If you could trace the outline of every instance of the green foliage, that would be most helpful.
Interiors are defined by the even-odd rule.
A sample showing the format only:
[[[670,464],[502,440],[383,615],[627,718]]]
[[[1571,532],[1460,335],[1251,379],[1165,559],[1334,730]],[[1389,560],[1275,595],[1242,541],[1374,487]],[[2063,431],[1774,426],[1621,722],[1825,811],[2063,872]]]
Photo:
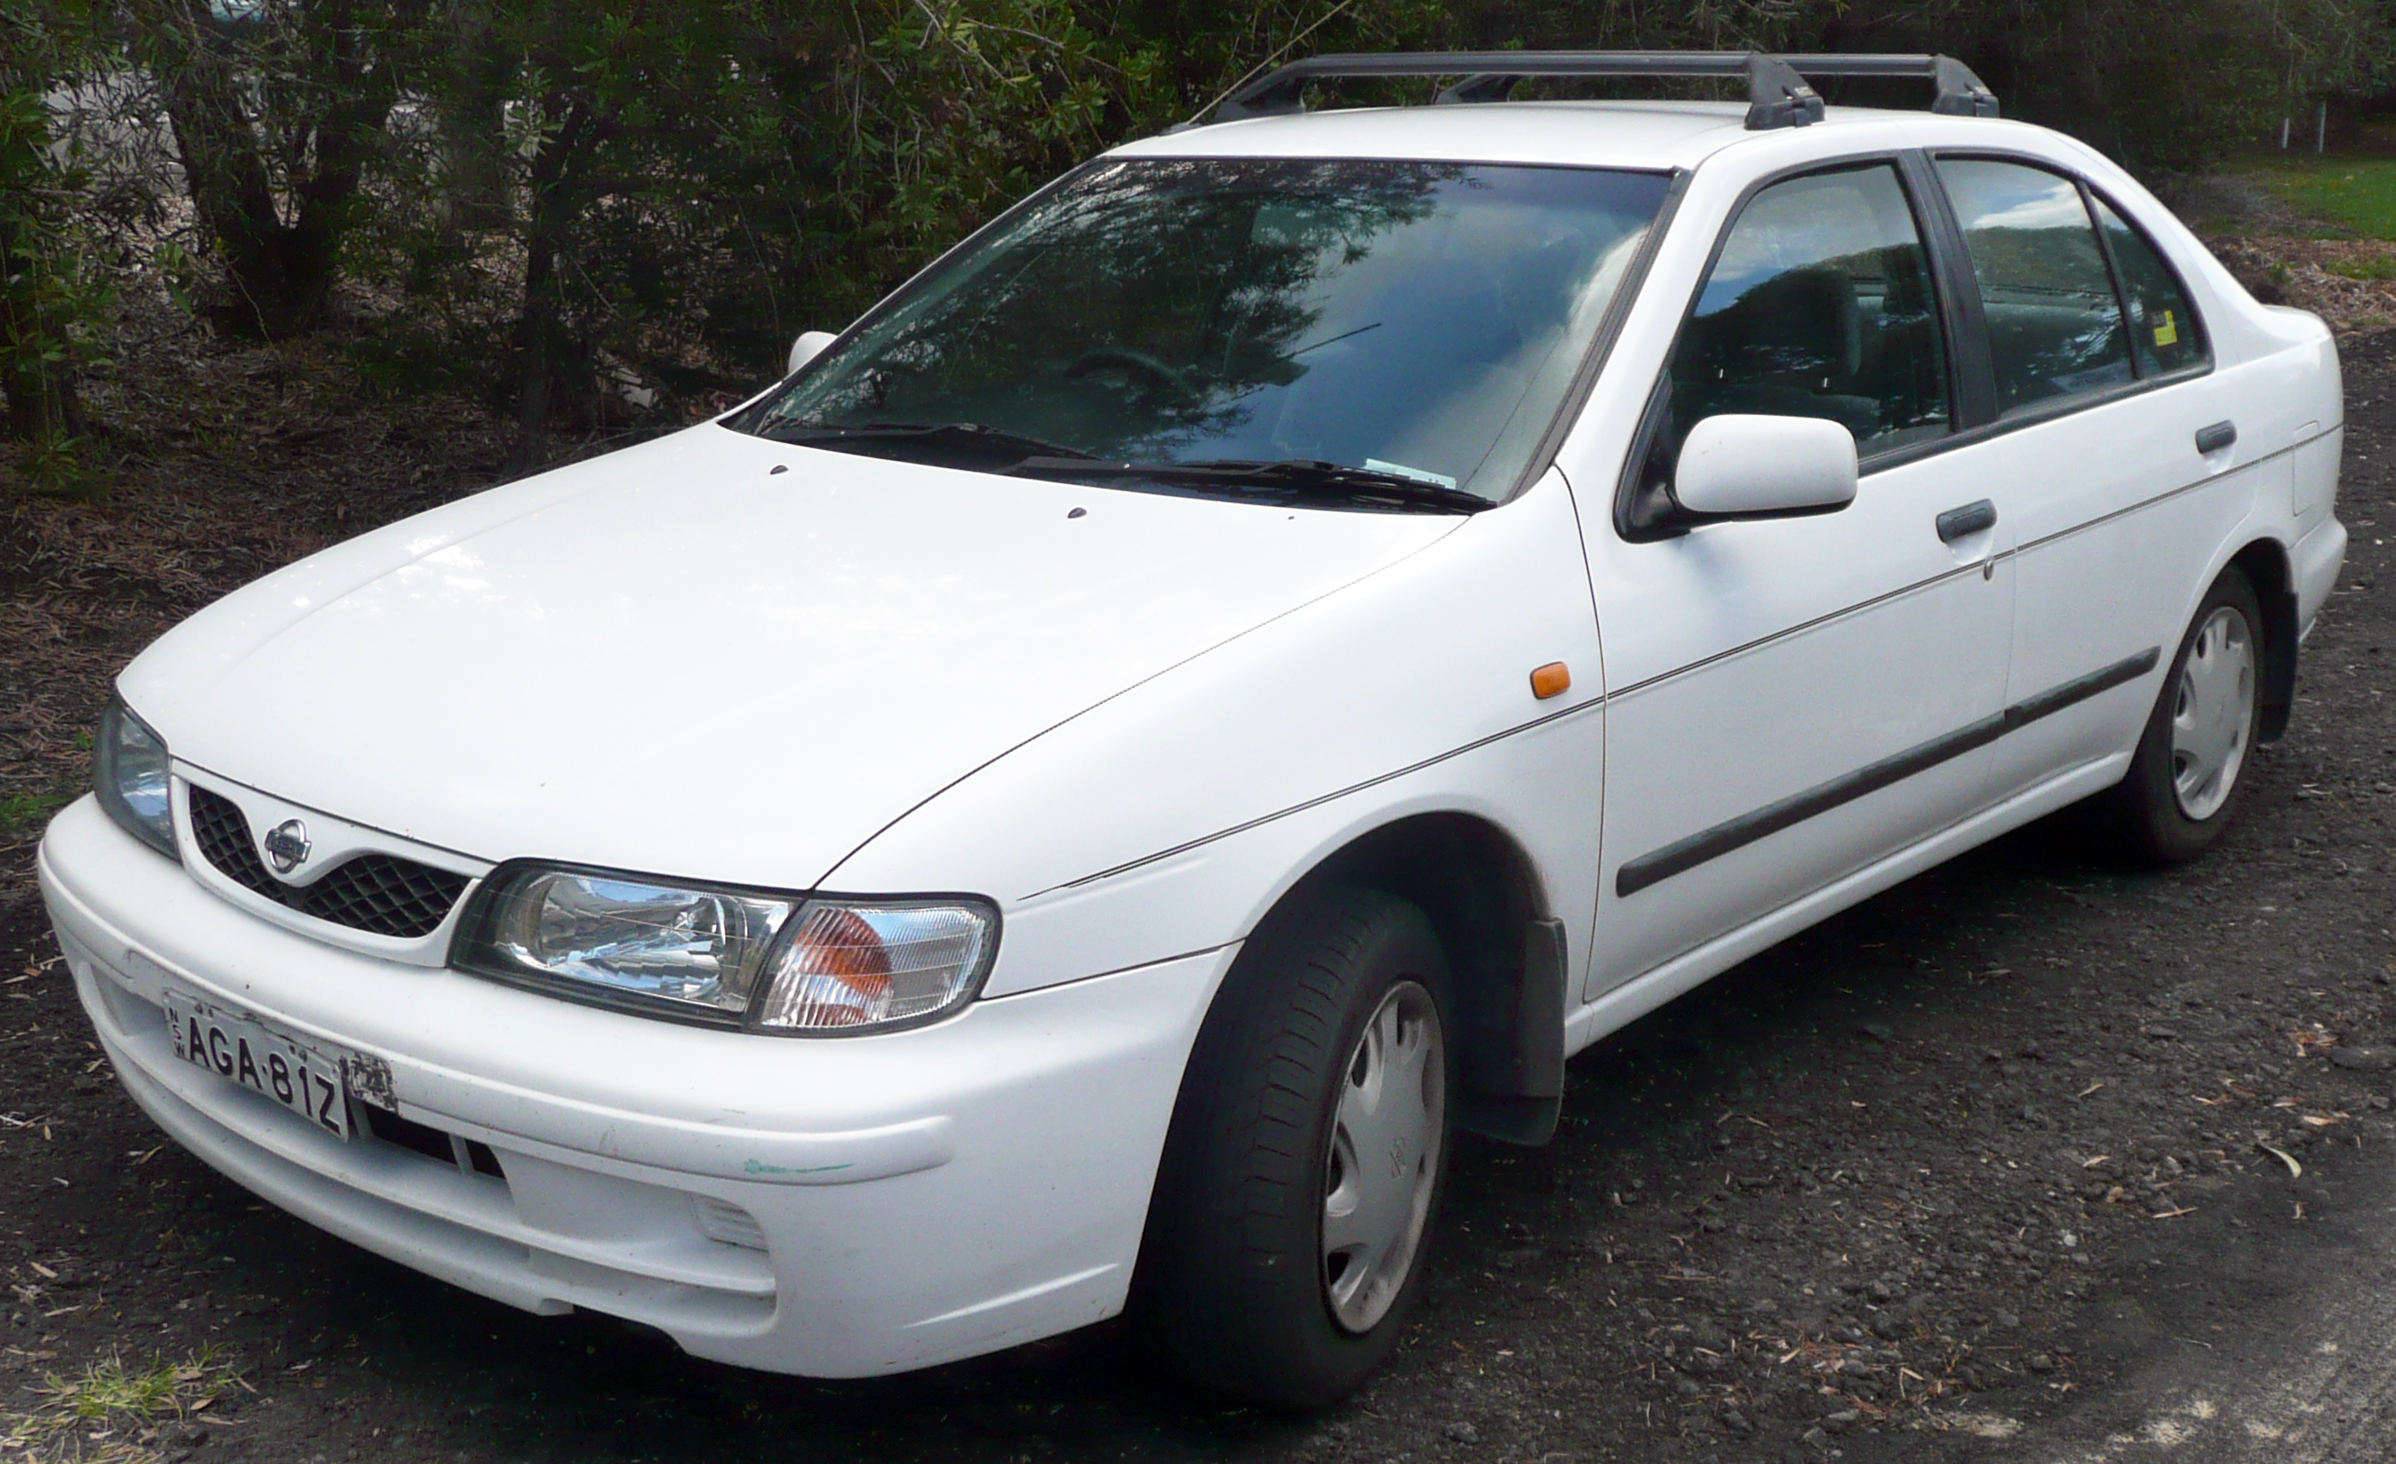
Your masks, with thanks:
[[[80,790],[42,792],[17,792],[0,794],[0,841],[11,841],[32,836],[45,825],[50,816],[77,796]]]
[[[1544,0],[1451,0],[1461,38],[1476,45],[1738,48],[1751,45],[1797,52],[1944,52],[1970,64],[2000,97],[2005,115],[2070,131],[2143,173],[2206,168],[2327,92],[2384,89],[2396,62],[2396,14],[2377,0],[2042,0],[2020,0],[2001,6],[1958,0],[1715,0],[1673,11]],[[1828,87],[1830,98],[1919,106],[1919,92],[1870,82]]]
[[[113,303],[110,289],[82,265],[90,243],[88,222],[78,209],[87,182],[75,144],[56,135],[47,96],[91,51],[89,15],[78,6],[61,4],[0,12],[0,401],[4,401],[16,472],[40,490],[87,490],[94,485],[78,455],[85,426],[75,388],[76,374],[103,359],[96,342]]]
[[[1190,117],[1278,60],[1321,51],[1513,46],[1947,51],[1974,65],[2015,115],[2067,128],[2147,171],[2204,167],[2325,89],[2379,84],[2396,53],[2396,17],[2375,0],[2025,0],[2000,8],[1951,0],[1708,0],[1679,8],[1558,0],[1257,0],[1237,8],[1180,0],[738,0],[689,6],[637,0],[0,0],[0,241],[10,266],[0,298],[19,303],[0,352],[66,393],[18,435],[41,443],[18,458],[72,476],[77,428],[60,425],[108,298],[84,269],[95,197],[56,148],[44,91],[78,66],[142,78],[132,103],[171,116],[181,174],[146,173],[144,187],[184,192],[150,217],[149,260],[179,302],[253,334],[284,335],[348,311],[366,377],[388,391],[472,391],[518,411],[527,467],[570,438],[663,427],[725,404],[774,372],[797,331],[839,326],[966,233],[1093,152]],[[1426,84],[1329,88],[1325,102],[1424,97]],[[1856,84],[1832,99],[1919,104],[1886,84]],[[157,223],[171,214],[196,220],[182,235]]]
[[[12,1458],[140,1460],[157,1456],[123,1441],[94,1450],[84,1445],[106,1441],[110,1432],[137,1430],[163,1419],[188,1417],[240,1382],[240,1373],[209,1345],[197,1352],[179,1361],[153,1357],[147,1364],[129,1365],[114,1351],[70,1377],[52,1372],[21,1394],[28,1403],[0,1409],[0,1448]]]
[[[158,105],[170,121],[183,186],[207,247],[219,253],[227,295],[216,303],[219,323],[239,333],[274,338],[309,328],[326,317],[340,280],[342,247],[372,205],[361,188],[389,150],[389,122],[434,0],[248,0],[220,15],[215,0],[113,0],[130,55],[156,84]]]
[[[842,10],[786,0],[743,0],[702,8],[594,7],[576,0],[492,0],[467,23],[435,6],[410,76],[429,93],[432,123],[390,173],[386,227],[361,234],[353,268],[409,302],[376,345],[384,368],[410,374],[439,357],[438,337],[466,344],[489,390],[514,398],[523,418],[527,465],[545,451],[550,431],[619,429],[637,418],[674,423],[771,373],[798,330],[843,323],[940,250],[1047,179],[1119,139],[1176,122],[1295,41],[1376,47],[1434,40],[1437,11],[1427,0],[1275,0],[1235,19],[1119,0],[872,0]]]

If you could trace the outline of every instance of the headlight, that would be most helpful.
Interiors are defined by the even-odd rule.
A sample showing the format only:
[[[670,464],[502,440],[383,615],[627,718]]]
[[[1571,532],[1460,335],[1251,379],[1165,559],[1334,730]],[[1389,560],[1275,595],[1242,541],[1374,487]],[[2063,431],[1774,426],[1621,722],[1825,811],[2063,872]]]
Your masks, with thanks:
[[[996,933],[996,912],[980,901],[942,900],[871,902],[812,900],[796,894],[663,882],[644,876],[540,866],[510,866],[493,873],[463,923],[452,963],[465,970],[590,1001],[688,1020],[791,1035],[848,1033],[937,1016],[969,999],[990,964]]]
[[[101,806],[123,828],[171,859],[178,856],[171,811],[168,750],[163,740],[113,695],[103,715],[95,749],[95,790]]]
[[[788,897],[713,888],[662,885],[632,875],[520,866],[494,873],[466,921],[456,964],[483,974],[565,986],[597,997],[631,998],[634,1004],[660,1003],[696,1017],[736,1020],[744,1014],[766,952],[798,902]]]

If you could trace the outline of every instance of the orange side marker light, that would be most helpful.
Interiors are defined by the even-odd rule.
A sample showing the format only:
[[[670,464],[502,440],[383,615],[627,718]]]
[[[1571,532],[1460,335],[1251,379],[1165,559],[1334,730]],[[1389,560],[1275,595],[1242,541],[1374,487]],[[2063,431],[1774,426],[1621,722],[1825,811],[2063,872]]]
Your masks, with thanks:
[[[1536,698],[1543,700],[1552,698],[1568,690],[1571,684],[1570,671],[1564,662],[1552,662],[1534,669],[1530,675],[1531,688]]]

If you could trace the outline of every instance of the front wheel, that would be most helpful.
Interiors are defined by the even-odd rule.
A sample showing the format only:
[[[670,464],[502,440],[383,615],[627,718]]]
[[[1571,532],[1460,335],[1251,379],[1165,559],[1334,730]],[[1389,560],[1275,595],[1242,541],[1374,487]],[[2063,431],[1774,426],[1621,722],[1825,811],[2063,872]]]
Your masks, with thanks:
[[[2257,598],[2242,571],[2226,568],[2202,600],[2180,645],[2126,777],[2107,798],[2114,825],[2134,851],[2159,863],[2184,863],[2205,851],[2229,822],[2259,730],[2262,619]]]
[[[1167,1142],[1141,1261],[1141,1304],[1154,1335],[1178,1370],[1199,1386],[1276,1408],[1314,1409],[1342,1399],[1370,1376],[1395,1345],[1417,1292],[1449,1150],[1452,1059],[1444,1010],[1448,965],[1432,926],[1416,907],[1376,890],[1336,888],[1301,897],[1252,936],[1198,1038]]]

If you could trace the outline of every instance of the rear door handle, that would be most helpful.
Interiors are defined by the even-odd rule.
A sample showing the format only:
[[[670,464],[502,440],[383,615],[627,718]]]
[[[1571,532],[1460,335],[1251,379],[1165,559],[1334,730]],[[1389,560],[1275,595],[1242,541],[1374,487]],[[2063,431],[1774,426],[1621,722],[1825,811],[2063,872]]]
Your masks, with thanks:
[[[1984,499],[1938,514],[1936,520],[1937,533],[1942,541],[1950,544],[1966,536],[1993,528],[1998,518],[1996,506],[1991,500]]]
[[[2227,448],[2234,444],[2237,434],[2234,422],[2225,420],[2197,430],[2194,437],[2195,445],[2200,454],[2209,455]]]

